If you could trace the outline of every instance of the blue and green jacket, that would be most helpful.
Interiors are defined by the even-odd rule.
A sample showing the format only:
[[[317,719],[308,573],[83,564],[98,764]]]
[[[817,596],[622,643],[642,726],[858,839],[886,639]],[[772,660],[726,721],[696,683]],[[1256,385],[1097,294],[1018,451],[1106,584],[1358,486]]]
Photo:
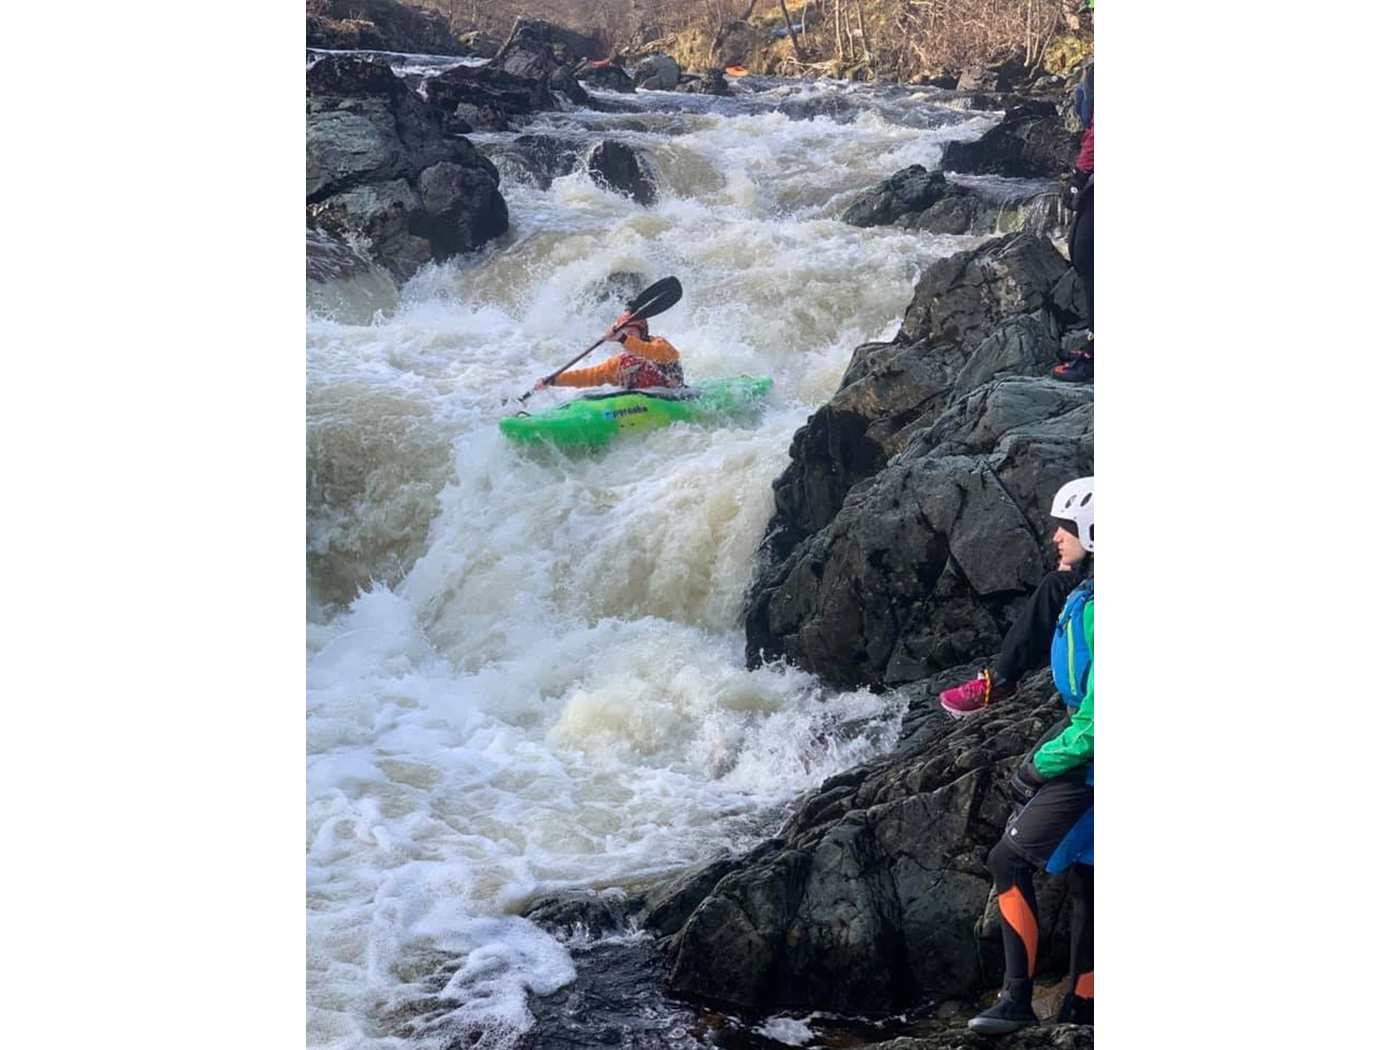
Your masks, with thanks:
[[[1094,689],[1093,661],[1094,617],[1094,582],[1092,576],[1074,590],[1067,599],[1058,619],[1051,647],[1051,665],[1056,685],[1070,711],[1070,724],[1060,733],[1039,747],[1033,757],[1034,768],[1047,780],[1062,776],[1087,764],[1087,782],[1093,784],[1093,711]]]

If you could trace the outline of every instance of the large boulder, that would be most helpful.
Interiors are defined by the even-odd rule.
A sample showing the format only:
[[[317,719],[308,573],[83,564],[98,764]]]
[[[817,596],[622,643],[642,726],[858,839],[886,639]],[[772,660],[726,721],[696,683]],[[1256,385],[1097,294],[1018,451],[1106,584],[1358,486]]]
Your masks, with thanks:
[[[335,238],[359,245],[370,258],[403,281],[428,260],[440,260],[478,247],[507,229],[508,215],[495,167],[465,139],[445,136],[438,115],[398,79],[382,59],[330,55],[307,71],[306,130],[306,198],[308,225],[322,229]]]
[[[948,182],[942,172],[929,172],[922,165],[916,164],[901,170],[857,198],[841,215],[842,221],[858,227],[868,227],[891,224],[901,217],[920,214],[944,198],[969,195],[969,191]]]
[[[487,65],[474,67],[465,66],[455,67],[424,81],[424,91],[428,104],[439,113],[444,129],[450,133],[466,133],[483,130],[509,130],[512,121],[539,111],[553,111],[559,108],[547,77],[533,79],[520,76]]]
[[[1079,146],[1079,137],[1071,132],[1060,117],[1053,102],[1043,100],[1015,105],[1008,109],[1002,121],[979,139],[971,142],[951,142],[946,145],[941,163],[944,170],[972,174],[992,174],[1014,178],[1053,178],[1063,171],[1072,170]]]
[[[939,234],[998,233],[1015,232],[1048,233],[1063,225],[1063,212],[1053,191],[1048,191],[1048,184],[1020,181],[992,186],[969,187],[947,180],[941,171],[929,172],[917,164],[901,170],[857,198],[842,214],[842,221],[861,227],[887,225]]]
[[[1075,300],[1076,277],[1063,257],[1045,238],[1013,234],[934,262],[920,278],[901,330],[893,342],[857,346],[838,390],[793,436],[790,464],[774,483],[776,506],[760,556],[755,585],[762,588],[766,573],[784,561],[799,542],[830,524],[853,486],[877,473],[902,446],[904,427],[922,416],[938,413],[971,387],[959,380],[965,368],[980,369],[976,363],[999,357],[998,345],[1031,329],[1038,333],[1017,368],[1034,375],[1047,355],[1053,365],[1056,341],[1082,307],[1082,294]],[[1018,314],[1028,316],[982,349],[997,327]]]
[[[584,60],[577,65],[573,71],[573,75],[579,83],[601,89],[630,93],[635,93],[635,84],[632,78],[620,64],[610,60]]]
[[[843,687],[887,687],[918,680],[997,649],[1015,606],[1053,565],[1043,508],[1062,483],[1093,471],[1093,390],[1047,379],[1016,376],[981,385],[935,419],[916,420],[899,438],[908,444],[874,479],[853,489],[830,525],[805,541],[752,592],[745,623],[751,659],[780,656]],[[1027,318],[1016,318],[994,331],[968,363],[962,383],[1023,370],[1028,358],[1042,370],[1054,361],[1053,347]]]
[[[669,987],[682,997],[768,1013],[782,1009],[888,1014],[927,998],[971,1000],[1000,981],[999,931],[982,923],[993,888],[985,860],[1016,804],[1008,778],[1022,756],[1063,711],[1046,670],[1028,677],[1014,697],[975,717],[957,723],[938,708],[937,691],[969,674],[970,664],[907,688],[910,704],[899,746],[890,755],[837,775],[804,797],[781,834],[740,860],[697,872],[690,887],[673,883],[668,896],[686,913],[676,932],[677,912],[649,913],[643,923],[661,937],[670,965]],[[1068,894],[1062,877],[1040,881],[1038,893],[1044,931],[1039,971],[1044,976],[1067,969]]]
[[[573,77],[573,71],[583,58],[601,57],[597,40],[537,19],[517,18],[508,39],[488,64],[488,68],[530,81],[543,83],[581,104],[587,102],[588,96]]]
[[[657,52],[647,56],[638,68],[634,79],[638,87],[650,90],[674,90],[678,85],[681,73],[680,65],[666,53]]]

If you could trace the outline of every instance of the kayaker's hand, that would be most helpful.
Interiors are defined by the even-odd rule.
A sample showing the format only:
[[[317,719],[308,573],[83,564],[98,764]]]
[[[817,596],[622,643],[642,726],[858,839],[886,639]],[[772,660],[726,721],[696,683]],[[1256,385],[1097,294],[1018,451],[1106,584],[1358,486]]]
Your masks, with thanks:
[[[550,385],[547,378],[540,378],[534,383],[533,390],[537,392],[543,390],[549,385]]]

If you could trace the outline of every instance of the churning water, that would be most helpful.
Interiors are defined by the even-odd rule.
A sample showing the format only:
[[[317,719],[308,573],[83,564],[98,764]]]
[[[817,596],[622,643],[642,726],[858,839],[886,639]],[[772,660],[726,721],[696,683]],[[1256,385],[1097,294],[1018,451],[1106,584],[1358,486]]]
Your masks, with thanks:
[[[746,80],[737,99],[641,93],[653,112],[543,114],[526,130],[591,141],[606,135],[640,148],[656,171],[662,198],[646,209],[572,172],[543,188],[502,164],[511,231],[479,255],[423,270],[400,291],[378,271],[307,286],[307,874],[308,1044],[317,1047],[441,1046],[458,1037],[482,1047],[509,1047],[534,1023],[527,1002],[574,979],[570,951],[517,914],[532,897],[550,888],[631,886],[771,835],[795,794],[891,745],[902,710],[885,697],[833,691],[790,668],[744,669],[741,603],[793,432],[834,390],[856,343],[893,334],[923,265],[976,240],[846,226],[835,219],[856,194],[910,163],[936,166],[943,141],[980,136],[998,116],[960,111],[905,89]],[[775,391],[761,419],[731,426],[674,425],[586,455],[509,446],[495,428],[511,399],[594,340],[620,310],[627,293],[606,280],[615,273],[680,277],[685,298],[652,325],[682,350],[687,376],[771,374]],[[488,153],[514,136],[473,136]],[[547,390],[530,407],[568,396]]]

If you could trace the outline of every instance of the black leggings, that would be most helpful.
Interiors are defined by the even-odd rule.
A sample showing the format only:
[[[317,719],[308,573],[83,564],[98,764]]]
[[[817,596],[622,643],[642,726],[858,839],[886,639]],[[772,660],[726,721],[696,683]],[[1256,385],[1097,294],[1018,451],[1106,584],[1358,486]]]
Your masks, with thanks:
[[[1093,284],[1094,264],[1093,241],[1093,187],[1082,191],[1069,237],[1070,257],[1074,268],[1079,275],[1085,290],[1090,331],[1094,326],[1094,303]]]
[[[1042,579],[1026,606],[1021,611],[1004,639],[1000,653],[992,667],[994,683],[1013,687],[1025,674],[1048,665],[1052,640],[1057,619],[1069,594],[1084,577],[1080,571],[1057,571],[1049,573]]]
[[[1019,855],[1004,838],[990,851],[989,862],[998,895],[1005,957],[1005,980],[1028,979],[1033,976],[1037,956],[1040,928],[1033,881],[1034,865]],[[1072,921],[1069,990],[1082,998],[1093,998],[1093,866],[1076,863],[1069,867],[1069,880],[1072,899]]]

